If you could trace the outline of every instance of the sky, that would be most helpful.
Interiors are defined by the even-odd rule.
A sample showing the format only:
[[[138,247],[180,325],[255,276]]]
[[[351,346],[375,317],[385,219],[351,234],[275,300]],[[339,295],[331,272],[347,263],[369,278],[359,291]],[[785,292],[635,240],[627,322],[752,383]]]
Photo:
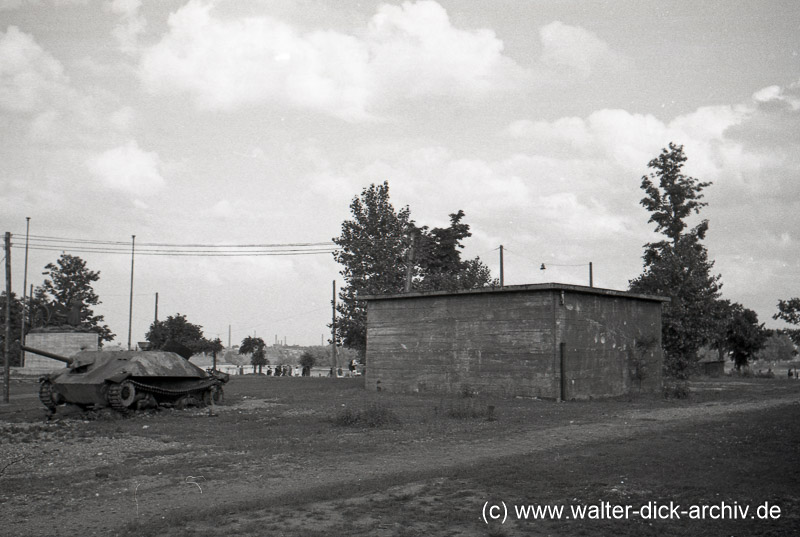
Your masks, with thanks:
[[[643,244],[660,239],[640,202],[648,162],[671,142],[685,146],[685,174],[713,183],[705,191],[706,207],[688,223],[711,222],[705,245],[723,284],[722,296],[754,310],[768,327],[786,326],[772,319],[778,300],[800,295],[800,3],[793,1],[615,1],[427,0],[400,2],[301,0],[0,0],[0,231],[12,232],[12,288],[23,293],[26,218],[30,218],[29,284],[42,284],[44,266],[64,252],[82,257],[101,277],[94,287],[103,303],[95,307],[124,346],[128,339],[132,235],[136,236],[131,324],[132,342],[141,341],[154,317],[157,292],[159,319],[181,313],[212,337],[236,344],[249,335],[308,346],[328,341],[333,281],[341,287],[340,268],[325,250],[350,215],[349,204],[368,185],[388,181],[394,208],[408,207],[417,225],[447,226],[450,214],[462,209],[473,235],[464,242],[464,258],[480,257],[499,277],[499,246],[503,244],[506,285],[557,282],[587,285],[590,261],[596,287],[624,290],[642,271]],[[270,244],[272,251],[300,250],[309,255],[167,256],[146,253],[190,244],[219,253],[221,245]],[[92,241],[114,251],[89,250]]]

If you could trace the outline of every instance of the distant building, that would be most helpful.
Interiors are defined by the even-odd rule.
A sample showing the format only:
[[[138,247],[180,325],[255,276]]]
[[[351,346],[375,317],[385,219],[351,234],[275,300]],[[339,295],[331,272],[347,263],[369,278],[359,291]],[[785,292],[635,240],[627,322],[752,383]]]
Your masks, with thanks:
[[[700,350],[700,357],[697,363],[697,372],[701,375],[712,377],[719,377],[725,375],[725,355],[716,349],[704,348]]]
[[[568,400],[621,395],[632,391],[655,392],[661,389],[663,358],[661,344],[661,306],[669,299],[620,291],[554,283],[488,288],[455,292],[418,292],[360,297],[368,302],[366,386],[370,389],[394,392],[485,393],[508,397],[537,397]]]

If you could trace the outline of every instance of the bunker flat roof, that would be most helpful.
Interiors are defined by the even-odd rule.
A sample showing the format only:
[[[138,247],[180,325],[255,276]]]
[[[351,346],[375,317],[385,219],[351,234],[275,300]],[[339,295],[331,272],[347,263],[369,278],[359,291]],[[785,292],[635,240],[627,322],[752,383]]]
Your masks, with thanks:
[[[448,296],[493,293],[507,293],[537,291],[567,291],[616,297],[637,299],[662,302],[670,302],[670,298],[659,296],[634,293],[624,291],[577,285],[550,282],[550,283],[487,287],[454,291],[413,291],[406,293],[401,293],[378,295],[366,295],[356,297],[360,300],[370,301]]]

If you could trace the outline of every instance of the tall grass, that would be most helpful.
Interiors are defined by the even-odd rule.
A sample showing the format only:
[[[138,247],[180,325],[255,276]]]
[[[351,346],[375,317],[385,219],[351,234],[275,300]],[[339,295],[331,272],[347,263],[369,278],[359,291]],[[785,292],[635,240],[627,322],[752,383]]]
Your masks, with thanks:
[[[341,409],[336,413],[332,420],[335,425],[347,427],[351,426],[375,428],[400,425],[401,421],[395,412],[381,403],[374,402],[364,406],[348,406]]]

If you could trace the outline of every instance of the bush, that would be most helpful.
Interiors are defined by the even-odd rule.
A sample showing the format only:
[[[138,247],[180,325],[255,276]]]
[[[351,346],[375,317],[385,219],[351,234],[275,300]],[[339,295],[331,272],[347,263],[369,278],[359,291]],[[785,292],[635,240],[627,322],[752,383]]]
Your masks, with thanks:
[[[471,398],[467,398],[450,403],[445,412],[447,416],[457,419],[482,418],[492,421],[495,419],[494,412],[494,406],[481,404]]]
[[[687,381],[672,381],[671,382],[665,383],[663,392],[666,399],[685,399],[689,397],[690,393]]]
[[[750,378],[754,377],[754,374],[750,367],[746,366],[738,369],[734,368],[727,374],[730,376],[738,376],[744,378]]]
[[[346,407],[338,411],[333,420],[334,424],[341,426],[357,426],[375,428],[400,424],[400,419],[392,410],[383,405],[376,403],[372,403],[363,408]]]
[[[462,397],[467,398],[471,398],[477,395],[477,391],[471,386],[468,384],[463,384],[461,387],[460,393]]]

